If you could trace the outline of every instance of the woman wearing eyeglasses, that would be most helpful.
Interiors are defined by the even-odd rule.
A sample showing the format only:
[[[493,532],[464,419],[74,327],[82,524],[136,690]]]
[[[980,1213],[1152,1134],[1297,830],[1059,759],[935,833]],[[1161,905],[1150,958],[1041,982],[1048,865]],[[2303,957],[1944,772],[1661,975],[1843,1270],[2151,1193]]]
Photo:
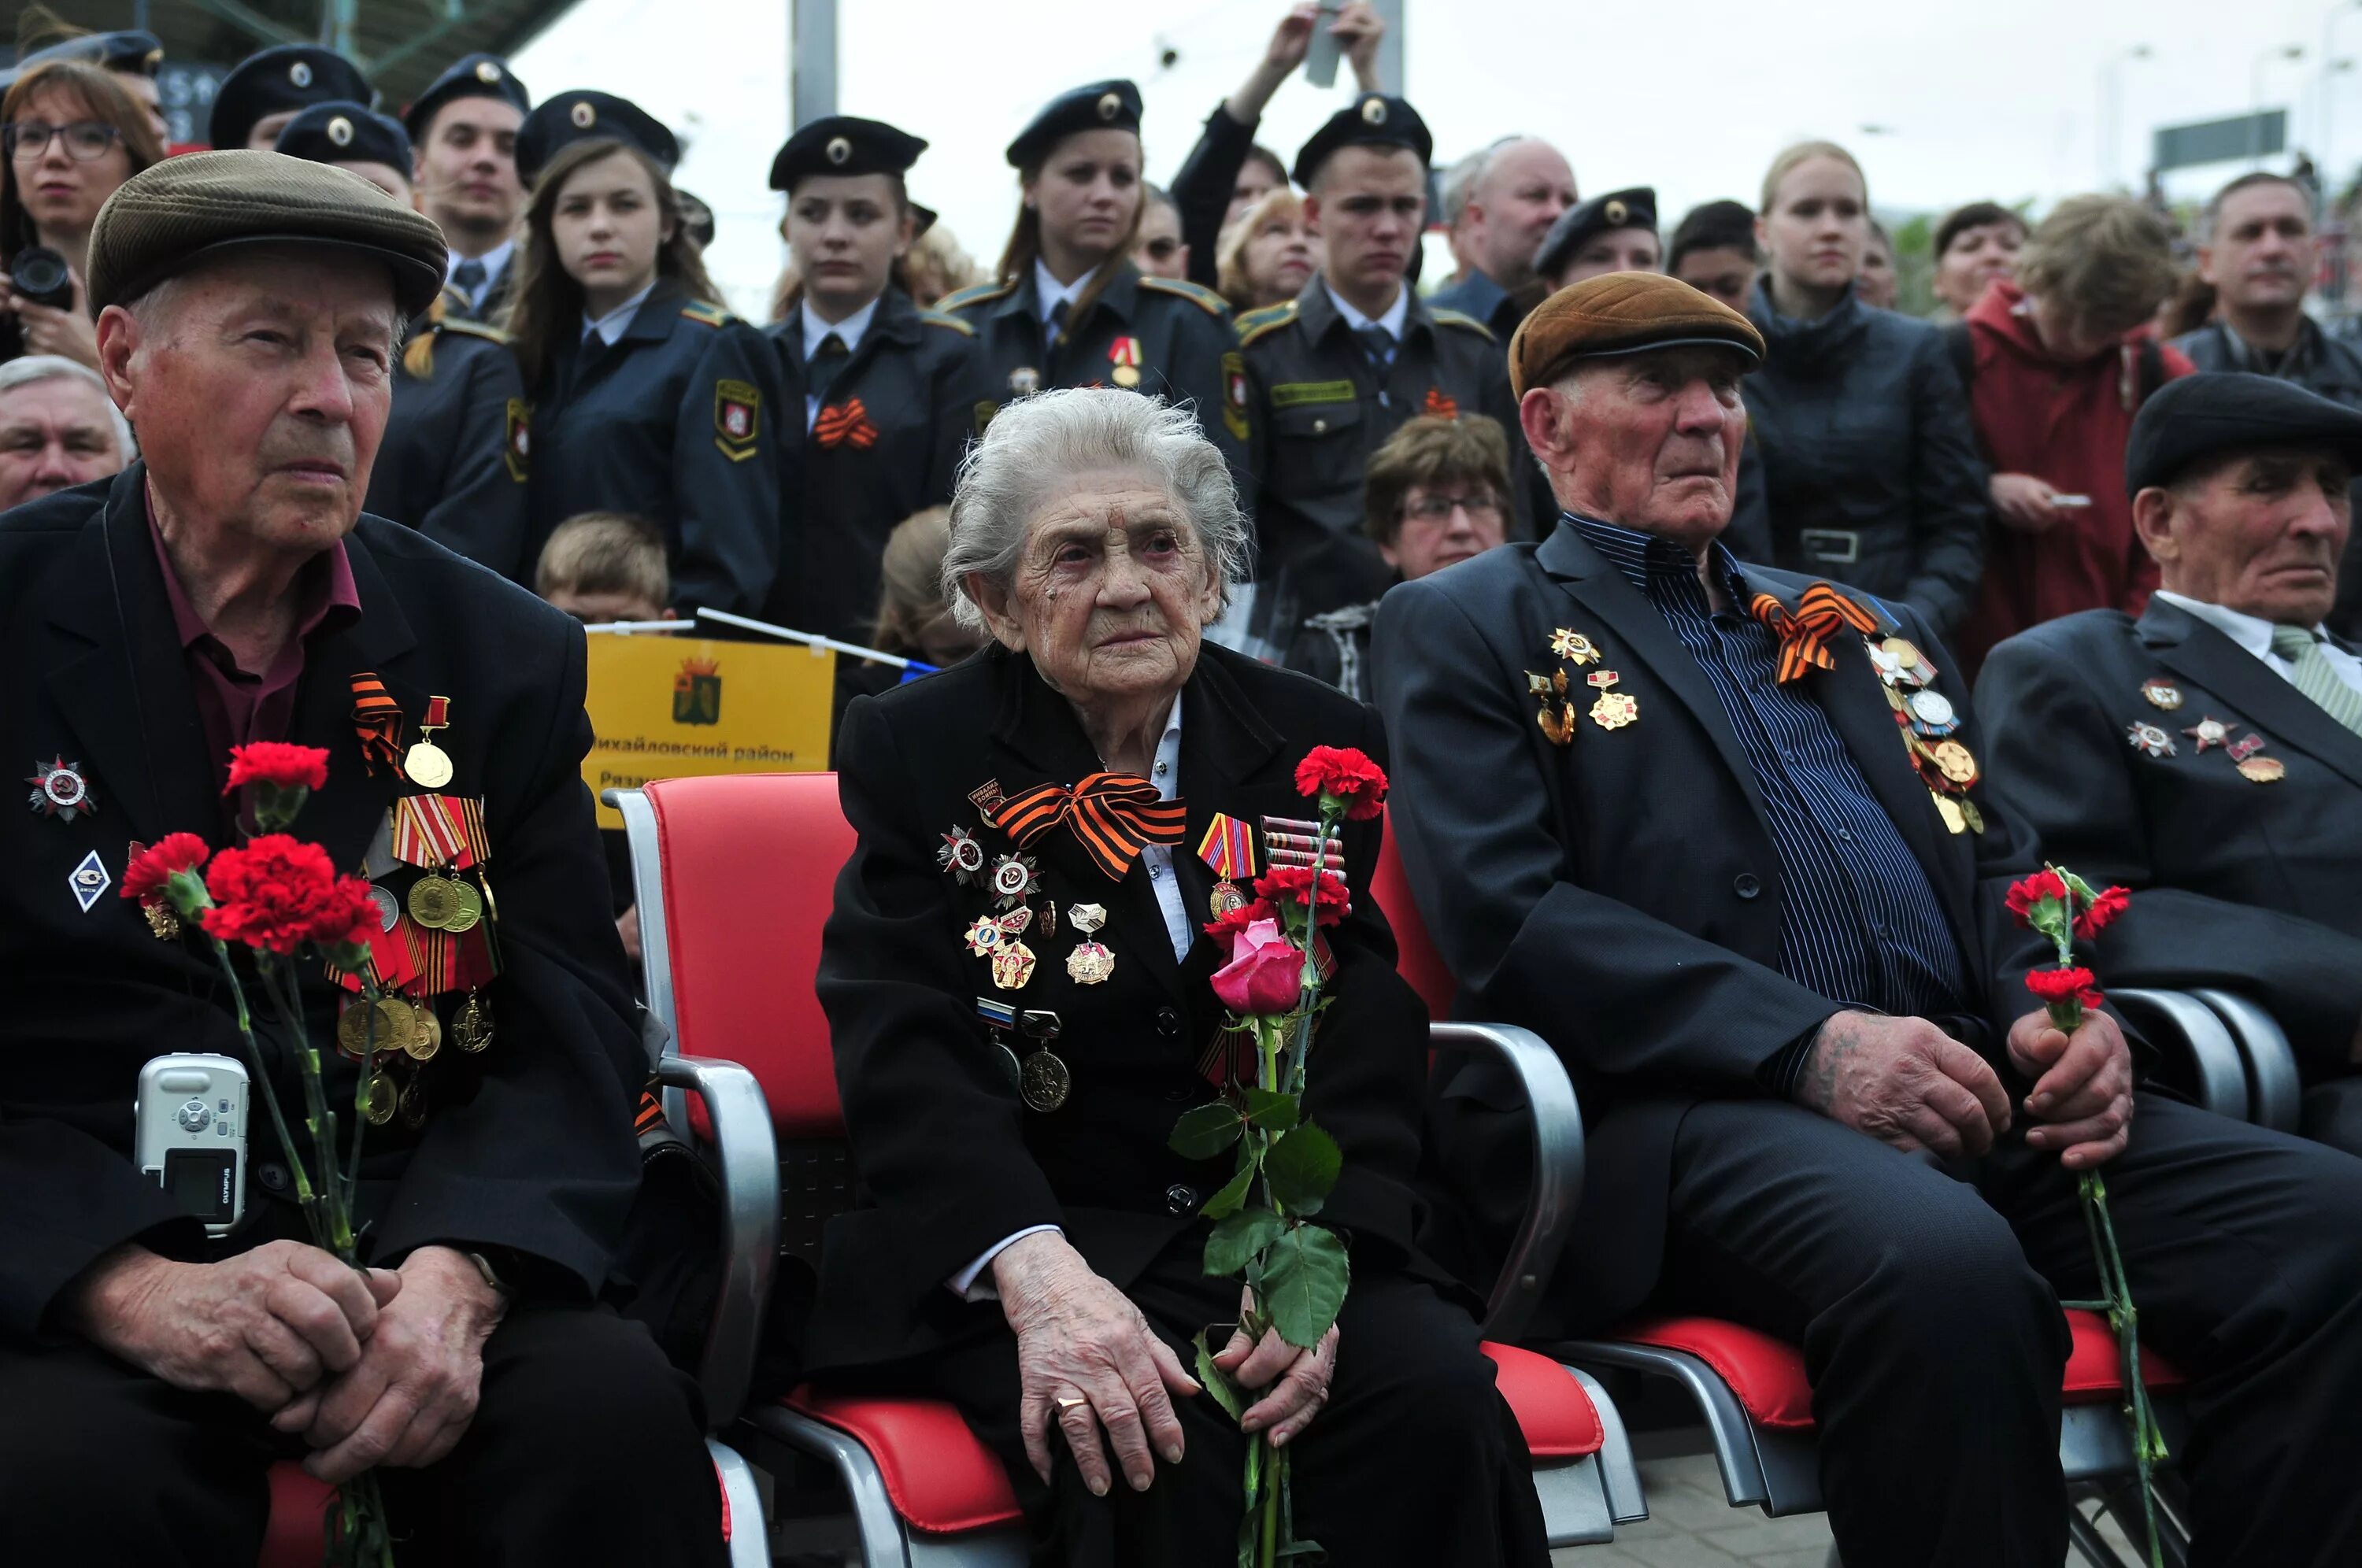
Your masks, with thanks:
[[[165,156],[151,117],[105,69],[75,60],[37,65],[16,81],[0,102],[0,360],[32,353],[61,355],[96,369],[95,329],[84,304],[83,282],[90,230],[100,208],[120,184]],[[67,269],[64,279],[53,279],[57,260]],[[27,254],[38,247],[53,255]]]

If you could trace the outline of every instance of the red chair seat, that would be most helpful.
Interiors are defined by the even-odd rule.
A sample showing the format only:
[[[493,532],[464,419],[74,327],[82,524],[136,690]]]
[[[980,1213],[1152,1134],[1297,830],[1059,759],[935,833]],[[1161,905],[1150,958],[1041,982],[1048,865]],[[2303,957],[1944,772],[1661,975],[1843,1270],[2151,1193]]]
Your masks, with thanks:
[[[297,1463],[283,1462],[273,1464],[269,1473],[270,1508],[265,1541],[258,1568],[319,1568],[323,1555],[324,1520],[332,1488],[313,1477]]]
[[[1518,1419],[1530,1453],[1536,1460],[1584,1458],[1597,1453],[1606,1441],[1602,1422],[1584,1387],[1556,1361],[1533,1352],[1488,1341],[1480,1347],[1496,1364],[1497,1387]]]
[[[808,1387],[795,1390],[783,1402],[788,1408],[846,1433],[860,1441],[876,1461],[895,1512],[915,1529],[937,1534],[954,1534],[1016,1521],[1022,1516],[1000,1460],[977,1440],[952,1404],[935,1400],[868,1398],[816,1394]]]
[[[1778,1430],[1810,1430],[1814,1426],[1810,1387],[1800,1350],[1782,1340],[1725,1320],[1700,1317],[1661,1317],[1639,1320],[1619,1329],[1614,1338],[1695,1355],[1720,1376],[1759,1426]],[[2114,1399],[2123,1391],[2114,1336],[2104,1319],[2088,1311],[2068,1311],[2072,1346],[2062,1386],[2067,1404],[2100,1403]],[[2180,1387],[2186,1379],[2161,1358],[2144,1350],[2144,1378],[2152,1391]]]

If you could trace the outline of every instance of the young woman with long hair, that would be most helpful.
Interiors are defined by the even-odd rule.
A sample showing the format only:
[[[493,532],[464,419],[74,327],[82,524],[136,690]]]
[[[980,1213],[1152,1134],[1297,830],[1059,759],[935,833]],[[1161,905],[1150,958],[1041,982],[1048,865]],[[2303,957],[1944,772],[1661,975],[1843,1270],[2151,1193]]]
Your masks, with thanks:
[[[83,301],[89,234],[100,207],[119,185],[165,156],[151,117],[108,70],[82,61],[60,61],[28,69],[0,99],[0,138],[6,155],[0,165],[0,269],[14,269],[29,247],[45,248],[66,264],[71,303],[41,304],[22,292],[46,281],[31,273],[22,282],[0,271],[0,360],[32,352],[62,356],[95,369],[97,360],[94,323]]]

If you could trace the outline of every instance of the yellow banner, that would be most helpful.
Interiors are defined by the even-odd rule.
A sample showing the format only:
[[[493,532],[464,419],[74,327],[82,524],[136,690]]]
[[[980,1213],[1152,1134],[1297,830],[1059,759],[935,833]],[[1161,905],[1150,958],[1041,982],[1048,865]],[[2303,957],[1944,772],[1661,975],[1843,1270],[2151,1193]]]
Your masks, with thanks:
[[[594,633],[589,636],[586,705],[594,733],[581,777],[597,800],[606,790],[635,788],[651,778],[735,773],[818,771],[828,766],[835,654],[797,645],[701,639],[677,635]],[[602,803],[597,813],[601,827],[621,829],[621,814]]]

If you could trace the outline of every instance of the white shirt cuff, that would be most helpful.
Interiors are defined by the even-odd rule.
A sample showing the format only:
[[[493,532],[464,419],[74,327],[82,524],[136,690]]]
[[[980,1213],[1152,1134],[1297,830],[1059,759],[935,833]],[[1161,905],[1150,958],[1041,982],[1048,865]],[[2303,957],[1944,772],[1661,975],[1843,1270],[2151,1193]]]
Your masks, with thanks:
[[[998,1300],[997,1286],[987,1272],[993,1260],[1009,1246],[1026,1236],[1046,1231],[1063,1234],[1062,1227],[1051,1223],[1025,1228],[1012,1233],[988,1249],[965,1268],[946,1281],[947,1288],[966,1301],[976,1302]]]

